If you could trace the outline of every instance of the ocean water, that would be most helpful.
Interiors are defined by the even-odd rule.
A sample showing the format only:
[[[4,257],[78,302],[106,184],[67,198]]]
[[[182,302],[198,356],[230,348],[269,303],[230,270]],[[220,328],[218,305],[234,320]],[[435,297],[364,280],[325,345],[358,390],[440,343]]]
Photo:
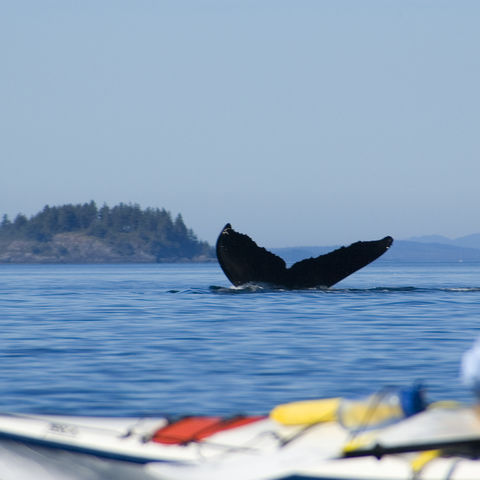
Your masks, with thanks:
[[[258,287],[232,288],[217,264],[91,265],[0,265],[0,411],[112,416],[265,413],[277,404],[297,400],[338,396],[356,397],[375,392],[386,386],[407,386],[418,380],[424,383],[429,400],[452,399],[470,402],[473,396],[459,381],[460,358],[480,334],[480,264],[392,264],[378,261],[349,277],[329,290],[282,291]]]

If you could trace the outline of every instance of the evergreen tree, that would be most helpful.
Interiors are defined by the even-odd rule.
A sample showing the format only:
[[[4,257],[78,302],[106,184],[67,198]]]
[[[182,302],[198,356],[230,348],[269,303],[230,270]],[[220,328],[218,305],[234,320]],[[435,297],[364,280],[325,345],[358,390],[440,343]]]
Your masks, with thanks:
[[[99,210],[94,201],[88,203],[76,205],[68,204],[57,207],[45,206],[42,211],[28,219],[25,215],[19,214],[12,223],[5,214],[0,225],[0,240],[10,238],[31,240],[44,244],[52,239],[55,234],[77,232],[84,235],[96,237],[111,247],[119,254],[127,257],[133,255],[139,250],[152,255],[159,261],[171,260],[181,258],[193,258],[200,255],[212,256],[213,250],[206,242],[199,242],[192,230],[186,227],[181,213],[173,221],[170,213],[164,209],[153,208],[141,209],[139,205],[121,203],[111,208],[105,204]],[[37,251],[43,251],[46,247],[36,246]]]
[[[8,215],[4,214],[2,218],[1,228],[7,228],[11,225],[11,221],[9,220]]]

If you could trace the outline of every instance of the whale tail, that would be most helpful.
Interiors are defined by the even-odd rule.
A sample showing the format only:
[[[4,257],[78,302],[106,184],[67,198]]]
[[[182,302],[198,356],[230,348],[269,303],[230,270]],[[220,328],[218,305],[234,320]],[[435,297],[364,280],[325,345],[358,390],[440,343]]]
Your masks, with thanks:
[[[249,282],[258,283],[265,283],[286,288],[293,289],[320,287],[329,287],[372,262],[388,250],[393,242],[393,237],[387,236],[380,240],[356,242],[347,247],[342,247],[324,255],[299,261],[287,269],[284,259],[259,246],[247,235],[236,232],[228,222],[222,230],[217,240],[216,247],[217,258],[222,269],[233,285],[238,286]]]

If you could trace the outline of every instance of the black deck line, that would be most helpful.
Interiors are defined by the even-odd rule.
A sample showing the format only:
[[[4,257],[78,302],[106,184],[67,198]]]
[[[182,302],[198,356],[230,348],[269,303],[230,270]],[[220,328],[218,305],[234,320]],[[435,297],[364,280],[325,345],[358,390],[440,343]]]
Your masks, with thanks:
[[[33,438],[29,436],[14,433],[0,432],[0,440],[7,440],[19,442],[31,446],[36,446],[50,449],[83,454],[93,456],[98,458],[118,461],[137,464],[145,464],[154,462],[159,463],[168,463],[180,465],[186,465],[189,463],[176,460],[160,459],[152,457],[132,455],[112,452],[94,448],[84,447],[76,445],[66,444],[62,442],[52,440]]]

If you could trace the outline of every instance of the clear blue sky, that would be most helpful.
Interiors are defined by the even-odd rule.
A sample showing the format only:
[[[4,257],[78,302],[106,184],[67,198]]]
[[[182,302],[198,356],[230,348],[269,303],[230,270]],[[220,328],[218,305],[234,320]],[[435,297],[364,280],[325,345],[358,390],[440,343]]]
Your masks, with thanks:
[[[456,237],[480,231],[478,208],[480,204],[480,1],[299,0],[171,0],[81,0],[7,0],[0,3],[0,213],[33,215],[45,206],[94,201],[98,204],[135,203],[181,213],[186,223],[201,239],[213,242],[226,221],[264,246],[329,245],[377,238],[389,234],[399,239],[421,234],[439,234]]]

